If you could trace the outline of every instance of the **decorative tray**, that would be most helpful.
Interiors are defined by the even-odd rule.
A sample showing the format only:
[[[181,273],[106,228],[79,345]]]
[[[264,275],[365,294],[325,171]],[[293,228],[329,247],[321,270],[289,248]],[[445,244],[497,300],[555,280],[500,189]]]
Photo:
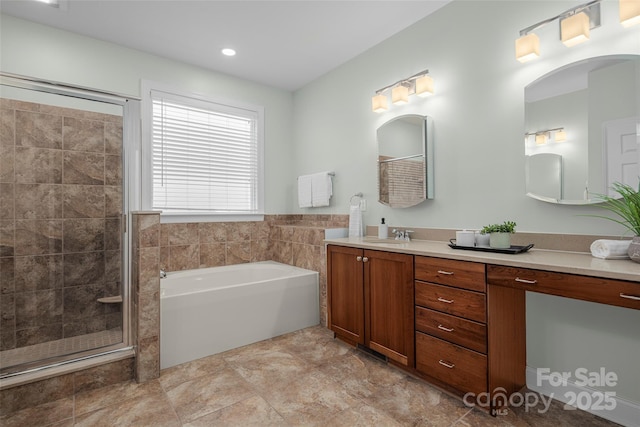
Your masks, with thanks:
[[[456,249],[476,251],[480,251],[497,253],[514,254],[522,253],[526,252],[534,246],[534,244],[530,244],[525,246],[517,246],[513,245],[509,248],[494,248],[487,246],[459,246],[451,242],[449,245],[451,248]]]

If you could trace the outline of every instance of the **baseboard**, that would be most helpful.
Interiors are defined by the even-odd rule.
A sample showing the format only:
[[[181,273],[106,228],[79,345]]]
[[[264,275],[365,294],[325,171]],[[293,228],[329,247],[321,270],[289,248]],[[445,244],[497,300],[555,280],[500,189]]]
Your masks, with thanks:
[[[565,383],[558,386],[551,386],[547,380],[538,385],[537,368],[527,367],[526,372],[526,382],[529,389],[564,403],[569,403],[573,397],[588,394],[589,397],[583,400],[583,403],[592,401],[594,402],[598,399],[591,400],[591,396],[599,391],[595,389],[579,385],[570,378]],[[593,409],[587,405],[581,409],[598,416],[617,423],[627,427],[640,427],[640,403],[630,401],[623,399],[618,396],[609,396],[615,403],[614,409]]]

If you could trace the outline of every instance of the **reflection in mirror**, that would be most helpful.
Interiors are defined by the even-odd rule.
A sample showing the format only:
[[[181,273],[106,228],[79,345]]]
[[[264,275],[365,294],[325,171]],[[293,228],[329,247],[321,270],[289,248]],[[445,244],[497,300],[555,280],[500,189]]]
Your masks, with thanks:
[[[525,87],[525,143],[527,196],[552,203],[571,204],[599,203],[598,194],[614,195],[610,190],[612,182],[621,182],[638,187],[640,152],[638,148],[640,141],[640,55],[614,55],[591,58],[571,64],[547,74]],[[559,129],[564,130],[564,135],[560,134]]]
[[[433,144],[432,119],[426,116],[412,115],[404,115],[393,119],[380,126],[377,131],[378,151],[378,168],[379,202],[394,208],[404,208],[414,206],[427,199],[433,198],[434,189],[433,182]]]

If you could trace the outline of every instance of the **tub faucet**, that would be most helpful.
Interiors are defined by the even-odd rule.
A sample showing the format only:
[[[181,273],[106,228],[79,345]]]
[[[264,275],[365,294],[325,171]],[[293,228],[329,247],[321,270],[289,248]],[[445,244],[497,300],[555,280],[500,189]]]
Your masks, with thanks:
[[[160,278],[166,278],[167,276],[167,274],[165,270],[164,269],[160,269]]]

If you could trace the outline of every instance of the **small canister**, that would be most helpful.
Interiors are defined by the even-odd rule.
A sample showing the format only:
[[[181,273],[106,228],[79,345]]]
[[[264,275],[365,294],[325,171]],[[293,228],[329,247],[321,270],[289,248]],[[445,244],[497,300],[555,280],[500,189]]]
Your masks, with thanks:
[[[479,231],[475,231],[475,242],[476,246],[487,246],[487,248],[490,244],[490,235],[488,234],[483,234]]]
[[[463,230],[461,231],[457,231],[456,234],[456,245],[461,246],[475,246],[475,238],[474,231]]]

